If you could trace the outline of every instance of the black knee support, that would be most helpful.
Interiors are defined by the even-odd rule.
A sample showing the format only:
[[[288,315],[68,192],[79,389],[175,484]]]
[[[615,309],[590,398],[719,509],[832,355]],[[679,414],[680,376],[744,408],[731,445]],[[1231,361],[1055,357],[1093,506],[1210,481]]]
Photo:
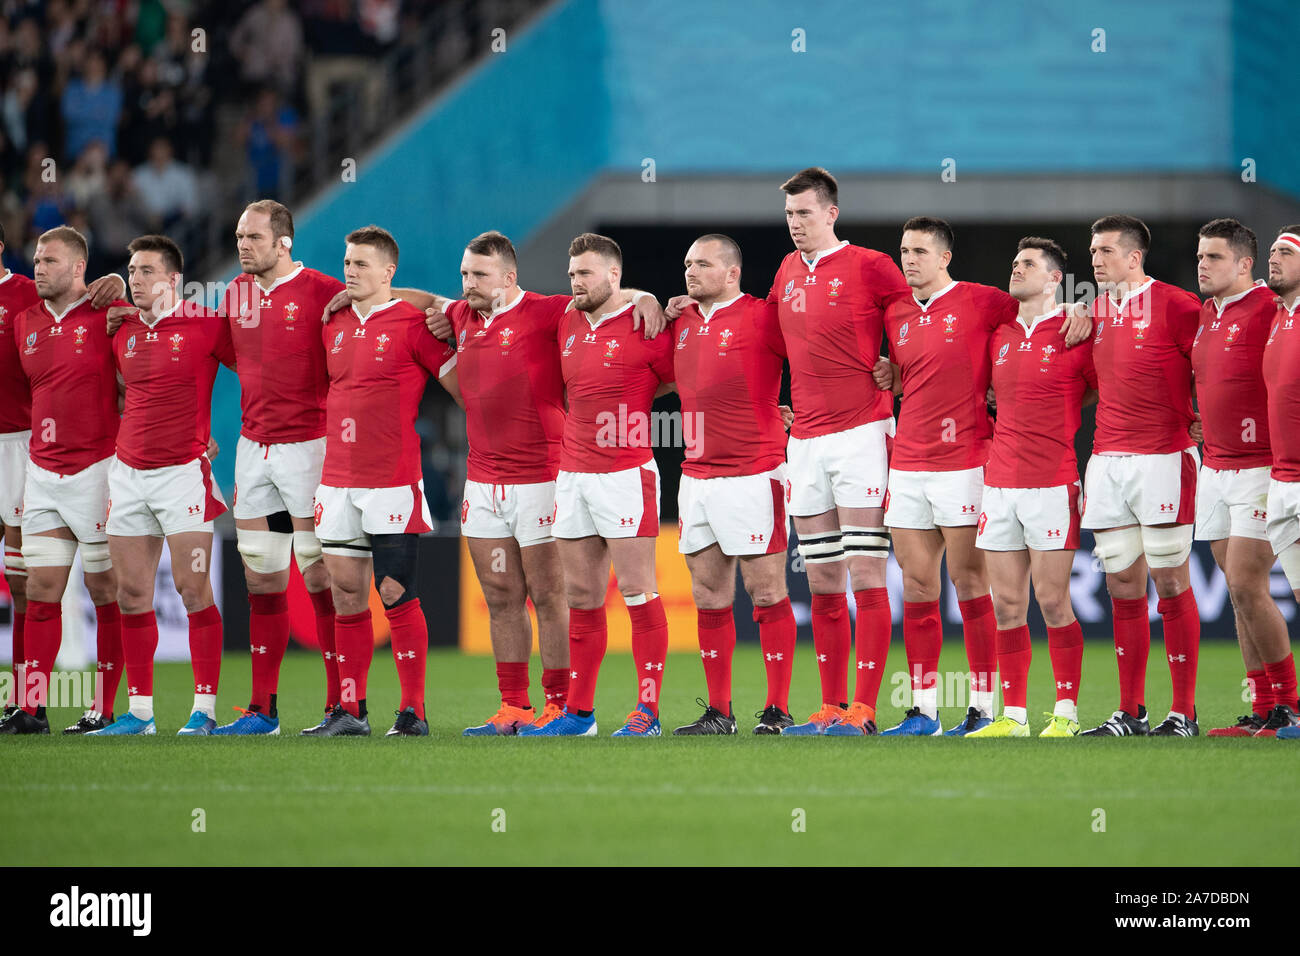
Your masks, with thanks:
[[[269,531],[275,533],[293,533],[294,529],[290,513],[287,510],[274,513],[266,517]]]
[[[418,536],[414,534],[371,535],[371,541],[375,586],[379,591],[385,578],[390,578],[404,589],[397,601],[387,607],[395,607],[416,597],[415,586],[418,561]]]

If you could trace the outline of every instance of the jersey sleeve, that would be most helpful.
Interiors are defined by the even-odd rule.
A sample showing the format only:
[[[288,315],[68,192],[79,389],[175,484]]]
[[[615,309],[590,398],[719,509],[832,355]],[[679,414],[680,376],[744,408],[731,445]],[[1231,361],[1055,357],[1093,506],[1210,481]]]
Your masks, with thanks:
[[[775,306],[779,301],[779,295],[778,290],[780,283],[782,272],[782,267],[778,267],[773,279],[773,282],[765,301]]]
[[[1185,355],[1190,357],[1200,319],[1201,305],[1197,298],[1189,294],[1177,294],[1171,299],[1167,313],[1168,326],[1172,338],[1179,351]]]
[[[674,337],[669,334],[662,333],[654,339],[644,343],[650,353],[650,367],[661,383],[667,384],[675,381],[674,363],[673,358]]]
[[[214,312],[211,319],[215,327],[213,354],[221,364],[231,369],[235,369],[236,357],[230,325],[224,316]]]
[[[755,323],[761,334],[761,339],[770,351],[784,359],[788,356],[783,336],[780,329],[777,306],[769,301],[755,300]]]
[[[457,353],[454,346],[435,337],[422,322],[413,320],[407,334],[407,341],[415,361],[426,369],[433,377],[441,379],[457,365]]]
[[[988,286],[979,286],[980,294],[980,309],[981,315],[990,331],[1002,325],[1015,321],[1019,310],[1019,304],[1017,300],[1005,291]]]
[[[875,299],[876,305],[883,311],[897,299],[910,295],[912,291],[898,266],[891,257],[881,254],[876,256],[864,257],[862,278],[866,288],[870,290]]]
[[[1090,337],[1075,347],[1080,357],[1080,371],[1088,389],[1098,389],[1098,378],[1093,357],[1092,338]]]

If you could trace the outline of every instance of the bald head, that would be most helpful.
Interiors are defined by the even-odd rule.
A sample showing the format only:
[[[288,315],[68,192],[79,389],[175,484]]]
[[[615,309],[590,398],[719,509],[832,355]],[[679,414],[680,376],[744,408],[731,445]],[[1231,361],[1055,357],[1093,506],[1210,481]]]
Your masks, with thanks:
[[[687,293],[703,307],[707,308],[720,301],[729,301],[740,294],[741,254],[737,243],[729,237],[721,234],[710,234],[699,237],[688,250],[685,261],[685,276]]]

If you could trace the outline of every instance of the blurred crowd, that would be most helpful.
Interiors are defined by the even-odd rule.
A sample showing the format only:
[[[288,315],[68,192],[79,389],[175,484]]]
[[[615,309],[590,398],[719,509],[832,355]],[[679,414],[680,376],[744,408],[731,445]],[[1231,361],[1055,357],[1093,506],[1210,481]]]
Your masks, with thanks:
[[[232,200],[271,197],[290,202],[311,116],[323,113],[332,90],[339,81],[367,85],[367,67],[402,35],[404,18],[420,15],[422,4],[395,0],[264,0],[225,2],[165,0],[0,0],[0,213],[9,241],[3,257],[10,268],[28,273],[36,235],[64,222],[82,230],[90,240],[94,275],[123,265],[125,242],[145,231],[165,231],[179,242],[192,262],[226,233],[208,228],[212,213]],[[383,91],[366,88],[362,93],[373,102]]]

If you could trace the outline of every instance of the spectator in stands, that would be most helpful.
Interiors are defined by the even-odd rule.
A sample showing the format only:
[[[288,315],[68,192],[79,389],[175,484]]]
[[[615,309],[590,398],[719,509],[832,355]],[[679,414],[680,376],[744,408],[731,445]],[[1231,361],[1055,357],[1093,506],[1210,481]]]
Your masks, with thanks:
[[[107,65],[103,53],[93,49],[86,57],[81,75],[69,81],[62,95],[61,110],[65,128],[65,155],[74,161],[91,141],[98,140],[105,145],[111,157],[116,149],[117,129],[122,110],[122,91],[118,82],[107,75]]]
[[[135,185],[129,164],[124,159],[117,159],[108,167],[104,190],[90,200],[87,211],[91,228],[95,233],[106,260],[105,271],[119,269],[126,261],[126,246],[132,239],[151,230],[150,215]]]
[[[302,25],[296,13],[288,7],[286,0],[261,0],[247,10],[230,36],[230,49],[240,64],[241,78],[249,87],[274,86],[282,95],[293,95],[302,65],[304,50]]]
[[[88,144],[79,157],[68,175],[67,188],[68,197],[76,208],[85,209],[95,195],[102,193],[106,185],[106,168],[108,160],[107,148],[100,140],[94,140]]]
[[[254,111],[242,127],[240,138],[246,147],[252,193],[257,197],[287,200],[286,194],[297,153],[298,116],[292,108],[283,102],[273,88],[265,88],[258,95]]]
[[[160,81],[157,60],[150,59],[141,61],[129,86],[127,115],[123,125],[124,151],[133,164],[144,161],[147,156],[146,147],[160,137],[174,140],[178,133],[179,121],[175,91]]]
[[[193,217],[198,211],[197,181],[193,171],[187,166],[175,160],[172,144],[166,137],[158,137],[150,144],[148,161],[133,172],[133,181],[150,219],[153,232],[164,232],[179,221]]]

